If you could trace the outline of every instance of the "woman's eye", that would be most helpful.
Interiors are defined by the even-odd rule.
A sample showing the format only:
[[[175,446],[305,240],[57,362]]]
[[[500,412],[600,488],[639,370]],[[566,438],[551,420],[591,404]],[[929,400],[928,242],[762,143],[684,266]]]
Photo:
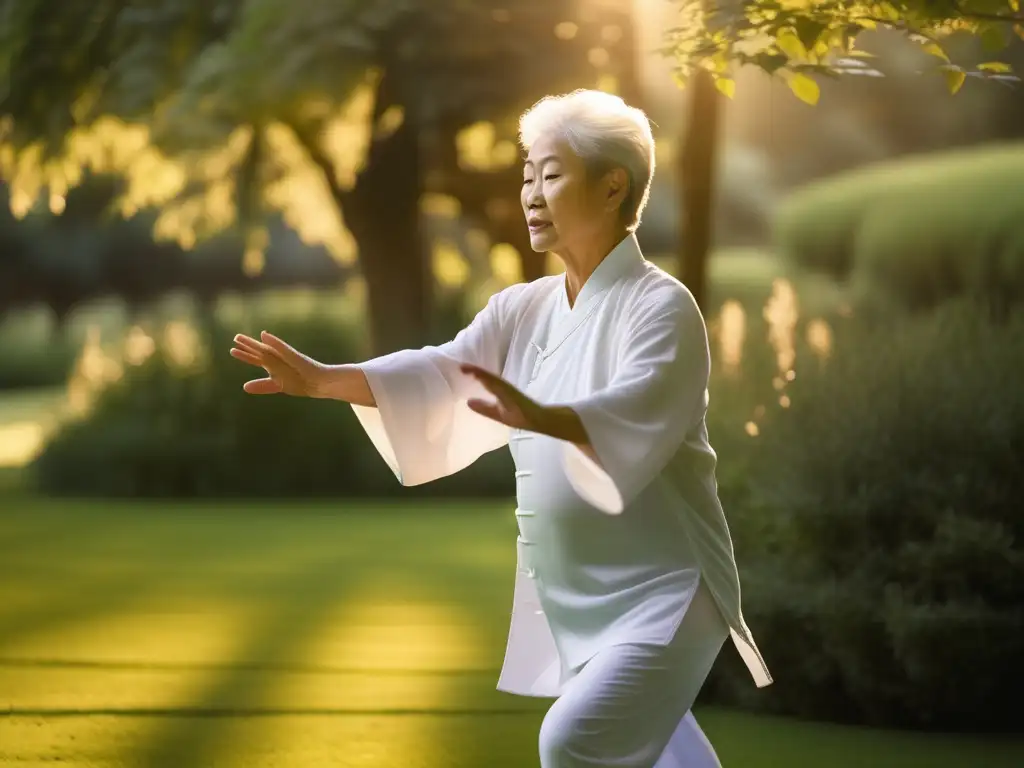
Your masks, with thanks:
[[[534,181],[531,179],[524,179],[523,184],[525,186],[532,183]]]
[[[549,181],[554,180],[560,178],[560,174],[549,174],[544,177],[546,181]]]

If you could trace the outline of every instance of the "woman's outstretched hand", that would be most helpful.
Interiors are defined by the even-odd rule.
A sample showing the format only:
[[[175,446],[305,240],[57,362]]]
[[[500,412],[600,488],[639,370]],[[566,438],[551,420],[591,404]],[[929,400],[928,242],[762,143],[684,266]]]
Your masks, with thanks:
[[[462,372],[473,377],[495,398],[494,402],[478,399],[472,399],[467,402],[469,408],[481,415],[515,429],[545,433],[547,409],[527,396],[503,378],[477,366],[464,363],[461,367]]]
[[[531,399],[503,378],[477,366],[469,364],[461,364],[461,370],[481,383],[495,399],[493,403],[480,399],[471,399],[466,404],[475,412],[512,428],[542,434],[574,444],[589,458],[598,465],[603,465],[590,442],[585,426],[578,415],[570,406],[545,406]]]
[[[263,369],[268,374],[265,378],[254,379],[245,383],[243,388],[245,392],[256,395],[275,394],[279,393],[296,396],[323,397],[322,388],[327,371],[325,366],[300,352],[265,330],[258,340],[242,334],[234,336],[235,345],[229,353],[238,360]]]

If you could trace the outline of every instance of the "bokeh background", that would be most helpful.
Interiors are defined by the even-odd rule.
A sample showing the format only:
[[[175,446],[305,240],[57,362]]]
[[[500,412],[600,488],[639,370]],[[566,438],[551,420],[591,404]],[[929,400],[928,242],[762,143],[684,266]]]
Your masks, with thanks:
[[[233,333],[271,330],[320,361],[338,363],[451,338],[497,289],[560,269],[552,259],[530,252],[517,197],[522,176],[514,132],[518,113],[545,93],[599,86],[646,110],[656,125],[659,167],[639,238],[649,258],[683,279],[700,298],[713,346],[709,433],[720,458],[719,483],[743,575],[745,611],[777,683],[759,691],[727,645],[696,709],[725,766],[1024,766],[1016,699],[1024,677],[1024,90],[1003,80],[970,79],[952,96],[947,78],[925,72],[930,55],[894,31],[866,32],[857,42],[884,62],[885,77],[821,78],[818,104],[805,104],[782,79],[749,67],[736,72],[733,98],[672,77],[676,62],[660,51],[680,9],[665,0],[267,2],[156,0],[144,3],[12,4],[0,36],[7,68],[0,218],[0,764],[18,766],[395,766],[429,768],[536,765],[536,731],[548,703],[495,692],[506,636],[515,561],[514,479],[506,451],[488,455],[462,474],[416,489],[400,488],[343,403],[244,396],[249,371],[227,355]],[[949,57],[986,59],[992,42],[967,33],[946,42]],[[1020,34],[1003,39],[1002,62],[1024,63]]]

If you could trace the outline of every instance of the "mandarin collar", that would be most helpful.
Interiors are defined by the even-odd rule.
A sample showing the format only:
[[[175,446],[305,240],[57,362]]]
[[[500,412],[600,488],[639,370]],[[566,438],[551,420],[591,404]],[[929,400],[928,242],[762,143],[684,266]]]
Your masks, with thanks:
[[[593,299],[611,287],[621,278],[639,264],[645,261],[634,232],[629,234],[615,246],[602,260],[583,285],[572,307],[572,313],[580,312]],[[568,306],[567,286],[563,280],[563,295],[566,306]]]

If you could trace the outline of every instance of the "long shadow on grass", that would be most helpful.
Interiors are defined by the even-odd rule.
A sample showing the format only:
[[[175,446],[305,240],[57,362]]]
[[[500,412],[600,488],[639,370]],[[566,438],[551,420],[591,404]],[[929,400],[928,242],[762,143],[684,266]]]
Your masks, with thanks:
[[[283,577],[278,591],[296,596],[293,600],[275,600],[273,611],[248,631],[250,636],[237,652],[237,658],[259,662],[217,667],[212,672],[209,682],[190,706],[160,710],[110,711],[128,716],[145,714],[168,718],[167,726],[133,763],[148,768],[178,768],[182,766],[215,764],[219,754],[231,748],[225,719],[232,717],[317,716],[373,716],[490,717],[510,715],[538,718],[537,706],[524,706],[524,700],[494,694],[498,670],[383,670],[358,668],[363,675],[438,677],[440,686],[426,706],[369,708],[281,707],[270,700],[278,679],[272,672],[299,669],[310,672],[321,671],[321,666],[296,663],[328,622],[339,616],[335,608],[355,602],[362,586],[386,573],[389,593],[401,598],[401,584],[414,584],[419,595],[425,586],[432,593],[441,593],[447,586],[480,577],[478,568],[443,565],[444,552],[438,552],[438,569],[423,568],[427,563],[387,565],[388,555],[382,555],[383,563],[373,564],[343,553]],[[478,755],[485,761],[495,748],[483,730],[459,728],[457,749],[465,755]],[[424,742],[423,748],[429,752],[431,746]]]
[[[59,519],[33,520],[30,512],[16,515],[5,511],[0,518],[0,562],[8,562],[11,557],[42,549],[50,549],[56,544],[64,544],[98,535],[90,529],[91,522],[87,516],[63,516]]]
[[[390,667],[381,669],[369,669],[360,666],[344,667],[329,665],[261,662],[243,663],[173,663],[76,659],[64,659],[0,656],[0,669],[29,669],[125,672],[212,672],[216,673],[253,672],[269,672],[293,675],[300,674],[323,676],[371,675],[377,677],[450,677],[497,676],[499,669],[431,669]]]
[[[177,716],[161,731],[157,733],[154,742],[131,760],[133,764],[150,768],[181,768],[185,766],[215,765],[218,751],[229,748],[219,714],[228,714],[233,708],[238,715],[260,714],[256,711],[229,704],[221,709],[216,702],[251,702],[254,710],[260,709],[254,703],[267,699],[267,686],[276,683],[273,675],[255,674],[240,666],[219,669],[196,699],[195,706],[169,710],[165,714]],[[331,613],[331,608],[344,599],[355,586],[338,577],[345,569],[338,556],[278,578],[294,599],[275,601],[276,610],[271,611],[256,626],[244,629],[250,635],[238,651],[239,658],[264,660],[272,666],[300,655]],[[194,712],[196,717],[185,719]]]
[[[76,538],[68,541],[63,538],[48,542],[29,558],[29,573],[19,576],[33,581],[25,587],[38,592],[50,591],[58,595],[54,599],[40,598],[38,603],[27,609],[16,609],[0,616],[0,653],[26,639],[43,636],[75,625],[121,614],[172,589],[173,582],[166,581],[140,551],[130,568],[116,562],[117,553],[104,553],[95,546],[103,537],[117,535],[128,537],[133,535],[132,526],[146,524],[131,518],[102,514],[94,516]],[[209,538],[201,527],[181,524],[161,533],[159,545],[164,551],[183,552],[192,563],[202,556],[215,557],[222,543]],[[109,561],[115,566],[112,573],[95,574],[95,564],[81,562],[82,551],[101,568]],[[140,532],[139,537],[144,546],[153,546]],[[82,517],[90,518],[86,510]]]
[[[144,707],[120,708],[63,708],[13,707],[0,711],[0,717],[47,717],[60,718],[101,716],[112,717],[169,718],[173,720],[181,718],[199,718],[217,720],[260,717],[267,718],[302,716],[316,717],[389,716],[438,716],[442,717],[471,716],[502,716],[515,715],[536,716],[536,712],[522,707],[460,708],[455,707],[435,708],[387,708],[369,709],[318,707],[305,708],[301,707],[217,707],[184,706],[160,708]],[[173,744],[174,752],[160,752],[160,760],[177,760],[209,754],[214,750],[193,749],[194,744]],[[146,762],[145,765],[199,765],[199,763]],[[174,729],[180,738],[192,738],[197,727],[184,734],[184,729]],[[207,731],[205,724],[200,730]],[[211,745],[216,739],[209,739]]]

